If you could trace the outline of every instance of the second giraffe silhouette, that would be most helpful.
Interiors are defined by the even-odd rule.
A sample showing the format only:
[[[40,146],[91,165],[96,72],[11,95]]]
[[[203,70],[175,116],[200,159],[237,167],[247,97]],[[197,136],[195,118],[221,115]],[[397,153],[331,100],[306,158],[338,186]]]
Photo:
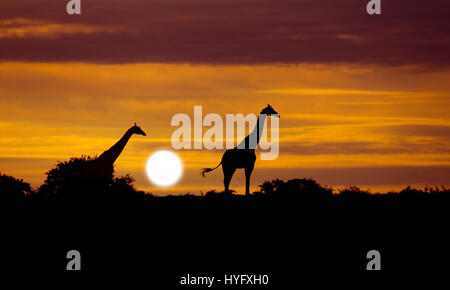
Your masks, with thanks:
[[[253,171],[256,158],[255,149],[261,138],[264,127],[265,120],[267,116],[272,116],[279,117],[279,114],[269,105],[261,111],[258,117],[256,125],[252,132],[235,148],[226,150],[220,163],[214,168],[202,168],[202,176],[205,176],[205,173],[212,171],[222,165],[222,168],[224,176],[224,182],[225,192],[229,194],[229,185],[236,169],[241,168],[245,169],[246,185],[246,196],[251,192],[249,191],[250,185],[250,178]],[[256,140],[256,144],[253,144],[254,140]]]
[[[84,169],[82,173],[82,178],[87,179],[108,179],[113,176],[114,168],[114,164],[116,160],[120,155],[124,149],[131,137],[135,134],[139,135],[146,136],[146,133],[139,127],[135,124],[135,125],[128,129],[120,140],[109,149],[104,152],[98,157],[90,162]]]

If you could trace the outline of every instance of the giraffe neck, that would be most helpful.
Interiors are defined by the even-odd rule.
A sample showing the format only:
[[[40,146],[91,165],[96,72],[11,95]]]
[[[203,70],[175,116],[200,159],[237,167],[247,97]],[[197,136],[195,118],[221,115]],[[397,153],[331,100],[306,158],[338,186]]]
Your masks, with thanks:
[[[133,134],[130,130],[128,130],[119,141],[101,155],[100,154],[99,159],[110,163],[111,163],[112,166],[118,157],[119,157],[123,150],[126,145]]]
[[[240,149],[256,149],[257,144],[258,145],[262,135],[264,127],[265,122],[267,115],[261,113],[258,117],[257,122],[254,128],[250,134],[239,144],[237,148]]]

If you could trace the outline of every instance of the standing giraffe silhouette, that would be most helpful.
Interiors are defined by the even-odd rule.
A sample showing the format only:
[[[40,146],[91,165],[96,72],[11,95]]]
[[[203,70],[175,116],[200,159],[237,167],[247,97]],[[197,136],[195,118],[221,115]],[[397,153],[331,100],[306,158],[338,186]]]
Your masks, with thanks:
[[[245,169],[246,185],[246,195],[250,195],[250,178],[253,171],[256,158],[255,149],[261,138],[266,118],[268,116],[280,117],[278,113],[269,105],[259,113],[256,125],[252,132],[237,146],[232,149],[226,150],[220,163],[214,168],[202,168],[202,176],[205,177],[205,173],[215,170],[221,165],[223,171],[225,192],[230,194],[229,185],[236,169],[241,168]]]
[[[127,130],[120,140],[116,143],[109,149],[105,151],[98,157],[89,163],[84,169],[82,173],[82,177],[86,179],[94,179],[103,178],[107,179],[112,177],[114,172],[114,164],[115,162],[122,152],[130,139],[134,134],[139,135],[146,136],[146,133],[135,123],[132,127]]]

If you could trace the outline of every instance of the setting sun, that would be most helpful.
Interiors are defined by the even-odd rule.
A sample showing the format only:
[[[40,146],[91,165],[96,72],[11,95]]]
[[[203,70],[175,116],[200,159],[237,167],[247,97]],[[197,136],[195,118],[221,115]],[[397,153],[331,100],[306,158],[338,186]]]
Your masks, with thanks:
[[[158,151],[152,155],[149,159],[147,163],[147,174],[149,178],[155,185],[164,187],[173,185],[180,179],[182,172],[182,164],[180,160],[176,154],[170,151]]]

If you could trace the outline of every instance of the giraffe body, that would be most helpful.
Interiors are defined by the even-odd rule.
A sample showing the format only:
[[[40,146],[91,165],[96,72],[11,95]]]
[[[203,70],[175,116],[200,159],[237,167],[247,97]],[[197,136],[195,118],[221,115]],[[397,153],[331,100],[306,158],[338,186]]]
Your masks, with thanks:
[[[264,126],[265,120],[268,115],[279,117],[278,113],[269,105],[263,109],[259,115],[256,126],[252,132],[237,146],[235,148],[226,150],[219,165],[214,168],[206,168],[202,169],[202,175],[215,169],[222,165],[222,168],[224,176],[224,184],[225,192],[229,194],[229,185],[236,169],[244,169],[246,181],[246,195],[250,194],[250,180],[256,159],[255,149],[261,137]]]
[[[224,176],[224,182],[225,192],[229,192],[229,185],[231,181],[233,175],[236,169],[245,169],[246,185],[246,194],[249,194],[250,178],[253,171],[256,158],[255,149],[242,149],[234,148],[225,151],[222,160],[222,168]]]

